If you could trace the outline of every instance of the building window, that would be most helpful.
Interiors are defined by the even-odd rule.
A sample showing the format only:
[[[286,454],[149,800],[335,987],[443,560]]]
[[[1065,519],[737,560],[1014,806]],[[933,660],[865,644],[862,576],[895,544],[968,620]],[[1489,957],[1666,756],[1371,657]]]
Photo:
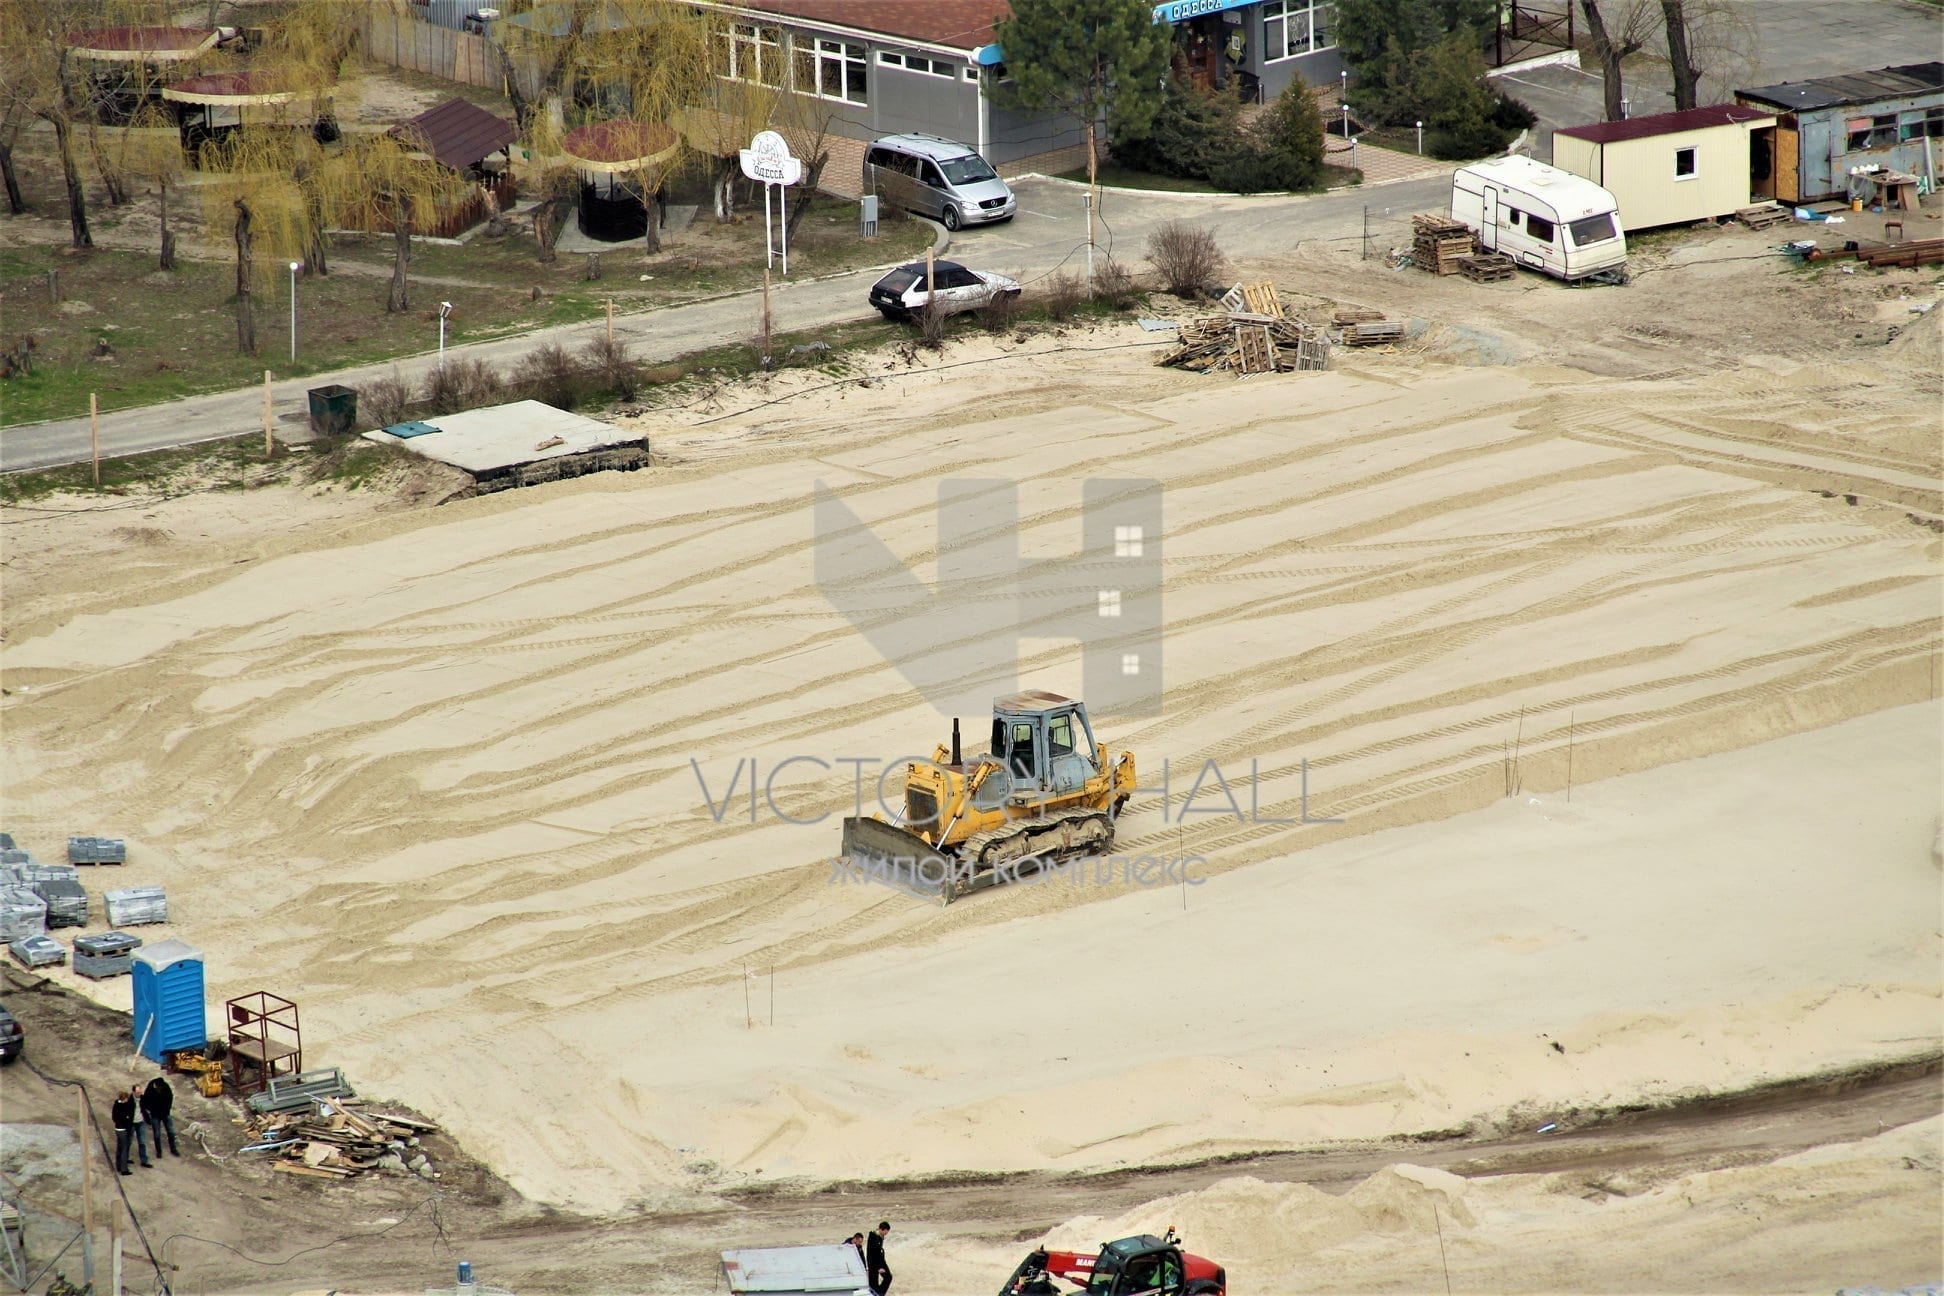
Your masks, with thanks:
[[[867,103],[866,47],[832,39],[800,37],[795,39],[796,63],[795,90],[838,101],[862,105]]]
[[[1265,0],[1262,9],[1264,25],[1264,62],[1273,62],[1331,48],[1335,5],[1327,0]]]
[[[772,86],[781,86],[785,67],[780,28],[737,23],[719,37],[724,43],[724,58],[720,66],[720,74],[730,78]]]
[[[1693,146],[1675,149],[1674,166],[1674,174],[1676,179],[1694,178],[1697,172],[1696,150]]]
[[[903,54],[882,50],[879,54],[879,62],[885,66],[901,67],[908,71],[948,78],[956,77],[955,65],[944,60],[932,59],[926,56],[915,54]]]

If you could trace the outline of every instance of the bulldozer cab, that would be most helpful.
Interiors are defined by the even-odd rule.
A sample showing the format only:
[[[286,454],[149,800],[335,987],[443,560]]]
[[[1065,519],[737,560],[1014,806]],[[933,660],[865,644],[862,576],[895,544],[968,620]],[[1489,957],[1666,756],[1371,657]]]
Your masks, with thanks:
[[[990,756],[1006,768],[1012,797],[1056,795],[1077,791],[1100,772],[1097,750],[1083,703],[1054,694],[1036,691],[995,699]]]

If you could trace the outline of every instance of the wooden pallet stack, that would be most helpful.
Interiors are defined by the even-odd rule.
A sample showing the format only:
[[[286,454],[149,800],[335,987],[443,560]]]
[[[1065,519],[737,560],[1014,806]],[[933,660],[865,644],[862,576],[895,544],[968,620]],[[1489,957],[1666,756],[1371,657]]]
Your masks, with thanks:
[[[1179,327],[1179,345],[1156,360],[1161,365],[1199,371],[1226,370],[1240,375],[1327,369],[1329,342],[1321,331],[1302,320],[1288,316],[1272,282],[1236,286],[1221,298],[1227,314],[1188,321]]]
[[[1760,230],[1790,219],[1790,210],[1772,202],[1740,208],[1735,214],[1735,219],[1748,228]]]
[[[1491,282],[1512,278],[1517,265],[1510,256],[1499,253],[1480,252],[1459,258],[1459,271],[1469,280],[1475,282]]]
[[[1462,223],[1434,214],[1418,214],[1413,217],[1414,238],[1412,260],[1418,267],[1441,276],[1460,272],[1459,260],[1477,251],[1473,232]]]
[[[304,1111],[254,1116],[247,1125],[254,1138],[242,1151],[276,1153],[272,1168],[279,1172],[317,1178],[348,1178],[376,1170],[436,1178],[428,1157],[418,1148],[422,1137],[439,1131],[433,1124],[402,1116],[354,1111],[345,1100],[321,1099]]]

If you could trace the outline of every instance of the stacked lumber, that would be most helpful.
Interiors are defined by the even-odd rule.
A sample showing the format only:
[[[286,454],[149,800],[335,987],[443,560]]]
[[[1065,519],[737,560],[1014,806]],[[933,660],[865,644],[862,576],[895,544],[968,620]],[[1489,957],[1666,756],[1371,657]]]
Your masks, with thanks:
[[[1287,316],[1272,282],[1252,285],[1237,285],[1221,298],[1228,313],[1189,321],[1180,326],[1177,346],[1157,359],[1156,364],[1204,372],[1223,369],[1240,375],[1327,369],[1329,341],[1321,331],[1302,319]]]
[[[1512,277],[1516,268],[1513,258],[1504,254],[1481,252],[1459,258],[1459,270],[1467,279],[1476,282],[1491,282]]]
[[[1333,324],[1339,328],[1349,324],[1384,320],[1385,316],[1383,312],[1367,308],[1338,308],[1333,315]]]
[[[1412,260],[1419,267],[1441,276],[1459,272],[1459,259],[1476,252],[1474,235],[1470,228],[1459,222],[1433,214],[1418,214],[1413,217],[1414,238]]]
[[[420,1146],[422,1136],[439,1132],[433,1124],[398,1115],[354,1111],[346,1100],[320,1099],[306,1111],[253,1116],[246,1125],[253,1137],[242,1152],[274,1152],[273,1171],[309,1177],[339,1179],[368,1173],[415,1174],[428,1180],[439,1178]]]
[[[1768,202],[1740,209],[1735,212],[1735,219],[1748,228],[1760,230],[1789,219],[1790,211],[1773,202]]]
[[[1392,343],[1403,340],[1406,326],[1403,321],[1381,320],[1348,324],[1342,332],[1341,341],[1347,346],[1368,346]]]
[[[1922,265],[1944,263],[1944,238],[1907,242],[1881,248],[1864,249],[1857,253],[1857,258],[1873,268],[1907,268]]]

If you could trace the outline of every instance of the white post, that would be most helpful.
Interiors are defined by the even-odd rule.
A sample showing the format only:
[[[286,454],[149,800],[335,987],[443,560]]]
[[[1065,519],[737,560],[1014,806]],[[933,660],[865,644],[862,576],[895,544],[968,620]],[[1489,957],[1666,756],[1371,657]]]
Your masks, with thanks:
[[[778,195],[779,229],[781,248],[781,267],[783,275],[787,277],[788,272],[787,223],[787,185],[778,184],[777,189]]]
[[[443,372],[444,358],[446,343],[446,321],[452,307],[450,301],[442,301],[439,319],[439,340],[438,363],[439,372]]]
[[[1087,219],[1087,250],[1086,267],[1088,295],[1091,299],[1094,278],[1094,190],[1090,184],[1085,198]]]
[[[301,262],[293,261],[289,263],[290,279],[290,359],[293,367],[297,359],[297,310],[296,287],[297,272],[301,269]]]
[[[774,243],[774,236],[771,221],[771,185],[764,183],[765,213],[766,266],[773,264],[775,248]]]

